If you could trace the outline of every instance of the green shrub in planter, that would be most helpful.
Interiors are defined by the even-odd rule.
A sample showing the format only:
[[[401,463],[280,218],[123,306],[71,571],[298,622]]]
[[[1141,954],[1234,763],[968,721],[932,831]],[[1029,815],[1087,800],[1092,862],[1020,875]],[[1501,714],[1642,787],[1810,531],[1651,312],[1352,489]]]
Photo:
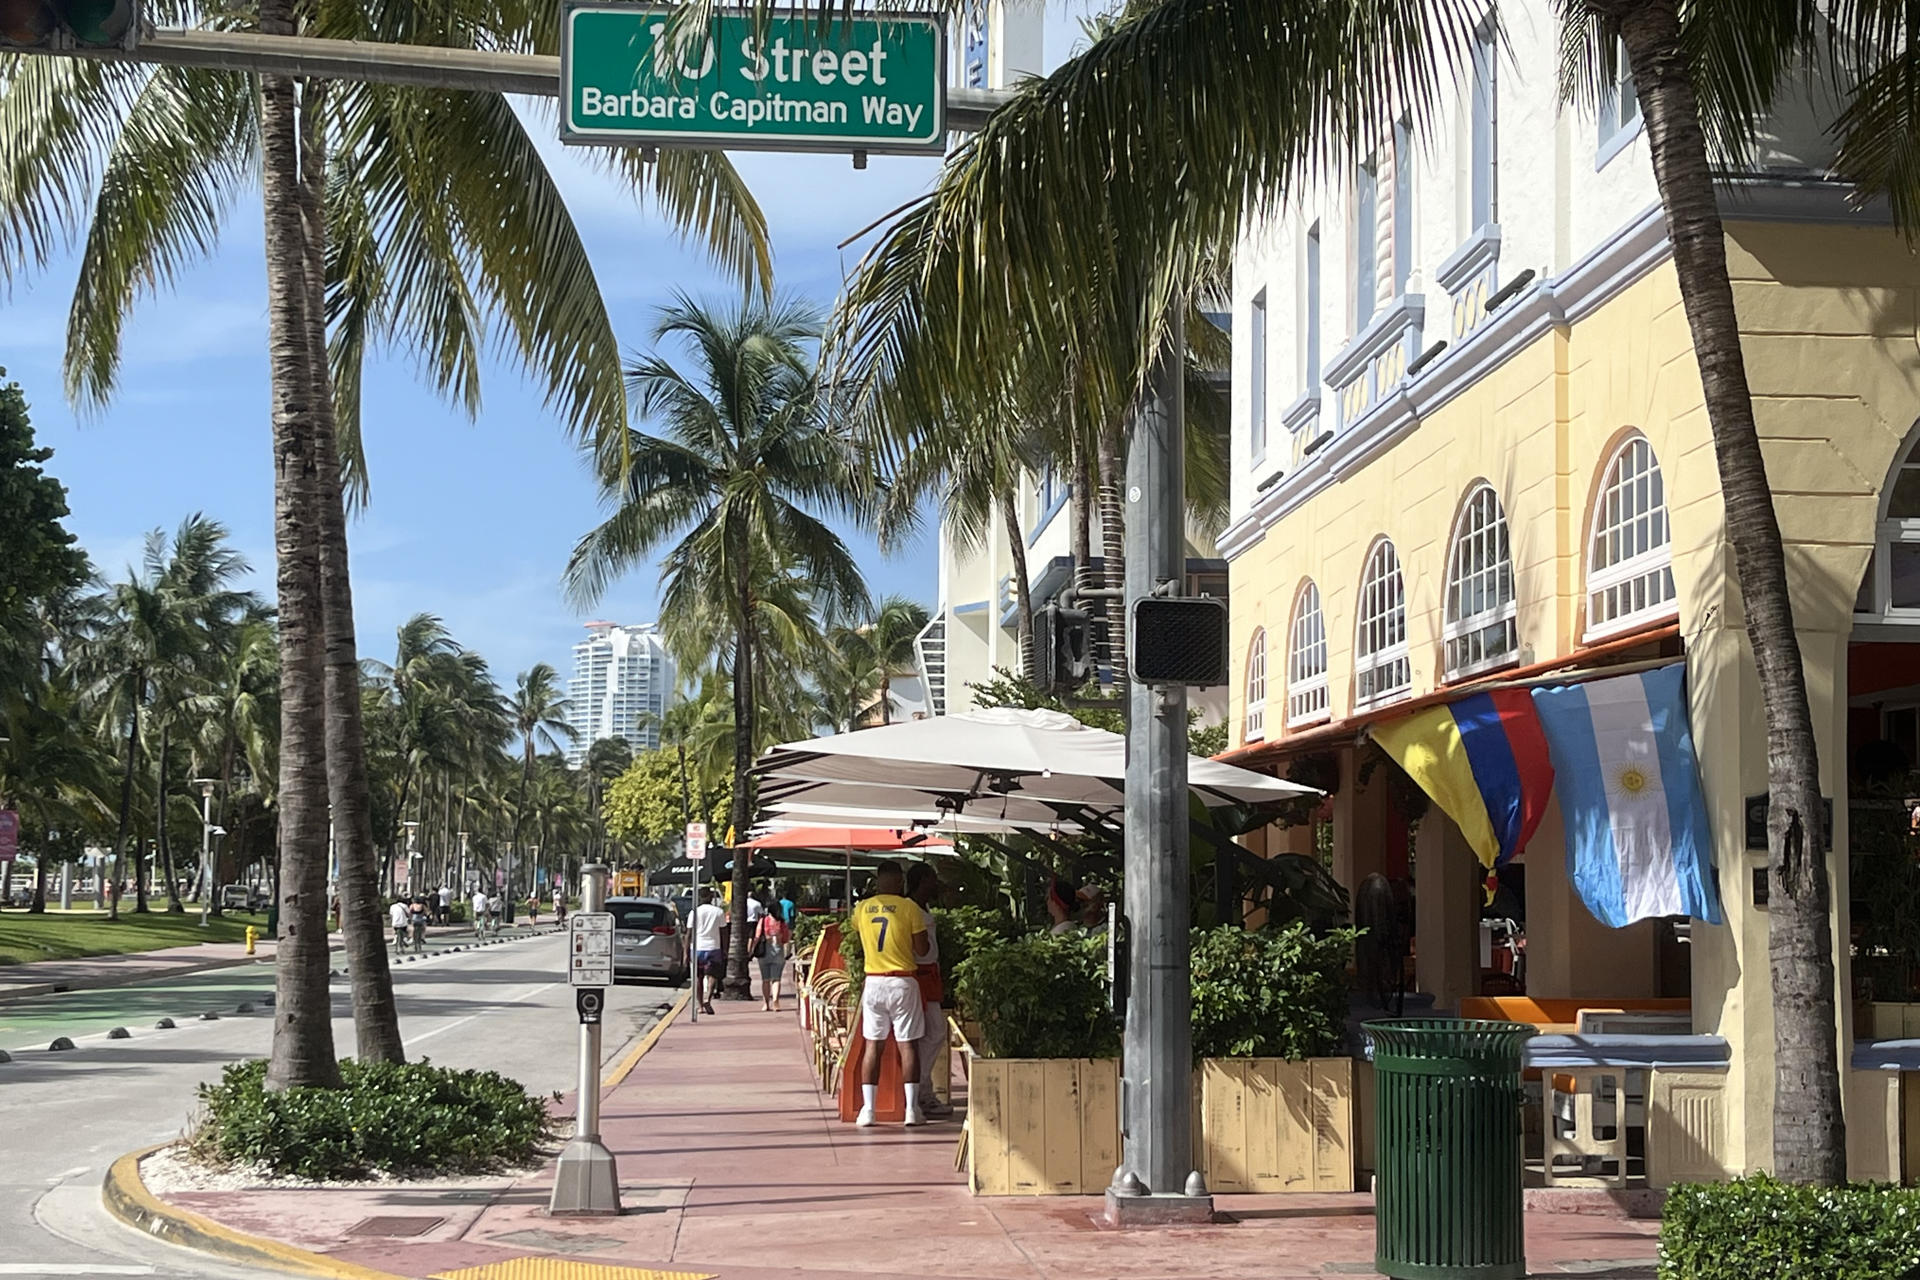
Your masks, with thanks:
[[[257,1164],[275,1173],[317,1180],[349,1180],[376,1172],[423,1175],[484,1172],[529,1161],[550,1130],[546,1102],[529,1096],[521,1085],[497,1073],[439,1068],[426,1061],[402,1064],[364,1064],[351,1060],[341,1062],[342,1089],[294,1088],[272,1093],[265,1089],[266,1062],[252,1061],[227,1066],[218,1084],[200,1086],[199,1096],[204,1110],[189,1140],[192,1151],[207,1162]]]
[[[1905,1280],[1920,1274],[1920,1190],[1880,1184],[1827,1188],[1788,1185],[1762,1174],[1728,1183],[1677,1186],[1668,1195],[1663,1214],[1658,1275],[1662,1280]]]
[[[1034,935],[977,948],[959,964],[955,973],[958,1004],[964,1015],[979,1023],[982,1033],[981,1053],[995,1058],[1098,1058],[1118,1054],[1120,1030],[1111,1012],[1104,975],[1105,935],[1076,933],[1067,935]]]
[[[959,964],[976,951],[1001,944],[1018,935],[1020,926],[1006,912],[977,906],[963,906],[952,908],[934,908],[932,912],[935,920],[942,972],[948,994],[948,1004],[953,1004]]]
[[[800,955],[810,950],[819,939],[829,924],[838,923],[845,929],[847,918],[831,914],[817,913],[797,915],[792,927],[792,939],[795,952]]]
[[[1196,1061],[1207,1058],[1268,1057],[1296,1060],[1329,1056],[1341,1049],[1350,1005],[1346,970],[1356,932],[1346,929],[1316,934],[1297,921],[1283,928],[1252,931],[1229,925],[1192,932],[1193,1046]]]

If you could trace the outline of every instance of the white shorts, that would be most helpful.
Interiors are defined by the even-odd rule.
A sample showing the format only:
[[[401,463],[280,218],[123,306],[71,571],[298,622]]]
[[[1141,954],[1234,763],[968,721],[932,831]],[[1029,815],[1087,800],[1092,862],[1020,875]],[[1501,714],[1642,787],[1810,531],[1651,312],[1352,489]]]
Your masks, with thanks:
[[[863,1037],[870,1042],[883,1041],[890,1032],[902,1043],[920,1040],[924,1026],[924,1006],[917,977],[869,976],[864,981],[861,1000]]]

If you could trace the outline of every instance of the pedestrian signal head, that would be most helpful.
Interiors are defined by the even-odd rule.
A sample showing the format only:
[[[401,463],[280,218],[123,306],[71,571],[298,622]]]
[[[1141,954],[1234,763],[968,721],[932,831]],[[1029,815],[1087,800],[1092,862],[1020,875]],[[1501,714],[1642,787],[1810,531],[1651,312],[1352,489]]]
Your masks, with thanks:
[[[140,18],[139,0],[0,0],[0,48],[59,50],[120,48],[131,49],[137,41]]]

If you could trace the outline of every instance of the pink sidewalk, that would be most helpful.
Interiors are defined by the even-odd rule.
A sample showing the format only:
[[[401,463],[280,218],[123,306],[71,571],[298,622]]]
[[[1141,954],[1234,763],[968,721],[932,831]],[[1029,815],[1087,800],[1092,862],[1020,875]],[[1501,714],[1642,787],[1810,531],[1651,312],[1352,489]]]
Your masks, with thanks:
[[[533,1255],[743,1280],[905,1280],[910,1277],[1055,1280],[1178,1277],[1262,1280],[1372,1273],[1373,1227],[1370,1195],[1233,1196],[1218,1201],[1232,1221],[1208,1228],[1119,1233],[1096,1226],[1099,1201],[1090,1198],[974,1199],[953,1167],[957,1120],[914,1131],[891,1126],[861,1131],[839,1123],[809,1074],[803,1038],[789,1015],[762,1014],[758,1005],[721,1004],[719,1015],[690,1025],[682,1015],[604,1104],[603,1134],[619,1160],[626,1214],[617,1219],[553,1220],[544,1215],[552,1175],[459,1188],[177,1193],[166,1199],[234,1228],[403,1276],[422,1277]],[[1538,1275],[1650,1276],[1657,1223],[1557,1214],[1528,1214],[1529,1262]],[[376,1215],[412,1220],[384,1226],[421,1232],[405,1238],[354,1236],[350,1229]]]

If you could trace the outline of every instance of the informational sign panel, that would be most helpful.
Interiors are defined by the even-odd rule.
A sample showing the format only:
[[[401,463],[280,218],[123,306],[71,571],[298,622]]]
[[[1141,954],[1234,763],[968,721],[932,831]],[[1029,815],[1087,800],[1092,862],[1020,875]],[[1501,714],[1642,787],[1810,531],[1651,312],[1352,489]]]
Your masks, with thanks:
[[[692,822],[687,825],[685,843],[686,848],[685,855],[687,860],[698,865],[705,857],[708,841],[708,829],[706,823]]]
[[[16,859],[18,851],[19,829],[19,812],[9,809],[0,809],[0,861],[10,861]]]
[[[613,961],[614,915],[604,912],[575,912],[569,919],[569,984],[576,987],[604,987],[613,985]]]
[[[849,17],[836,12],[824,22],[820,13],[755,16],[743,11],[715,11],[706,31],[669,35],[670,6],[569,1],[563,5],[561,52],[561,138],[568,143],[800,151],[939,154],[945,141],[946,38],[943,20],[936,15],[894,14]]]

